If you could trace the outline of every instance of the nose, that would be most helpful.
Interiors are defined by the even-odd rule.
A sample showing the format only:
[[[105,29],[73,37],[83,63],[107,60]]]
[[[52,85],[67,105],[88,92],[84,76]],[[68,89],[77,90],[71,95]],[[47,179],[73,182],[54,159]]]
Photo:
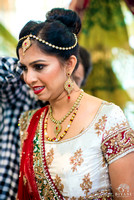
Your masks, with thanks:
[[[31,69],[27,70],[26,73],[25,71],[23,75],[24,81],[27,83],[25,84],[32,85],[37,82],[37,78],[36,73],[32,70]]]

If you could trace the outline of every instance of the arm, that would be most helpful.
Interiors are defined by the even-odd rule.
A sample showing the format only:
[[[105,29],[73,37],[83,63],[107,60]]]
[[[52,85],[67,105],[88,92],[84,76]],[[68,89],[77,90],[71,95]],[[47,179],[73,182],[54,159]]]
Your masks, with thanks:
[[[130,200],[134,199],[134,152],[132,152],[117,160],[109,165],[109,173],[111,182],[112,190],[114,195],[114,199],[117,200]]]
[[[69,9],[73,10],[77,12],[81,19],[82,20],[84,12],[87,6],[88,6],[89,0],[72,0],[69,6]]]
[[[102,151],[106,160],[109,165],[109,176],[114,197],[114,200],[133,200],[134,198],[134,132],[131,128],[124,114],[120,108],[116,106],[113,106],[113,108],[107,119],[107,122],[106,129],[103,136],[102,145]]]

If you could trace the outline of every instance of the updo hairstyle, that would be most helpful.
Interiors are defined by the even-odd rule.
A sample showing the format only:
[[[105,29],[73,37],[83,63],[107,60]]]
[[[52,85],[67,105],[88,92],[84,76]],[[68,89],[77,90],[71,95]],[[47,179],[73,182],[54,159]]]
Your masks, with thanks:
[[[79,17],[76,12],[62,8],[54,8],[46,14],[46,18],[45,22],[43,22],[29,21],[22,29],[19,35],[19,39],[23,38],[23,37],[31,34],[36,36],[52,44],[53,45],[61,47],[69,47],[74,45],[76,41],[76,40],[73,33],[78,34],[81,28],[81,22]],[[75,47],[69,50],[61,50],[53,48],[33,38],[30,38],[40,49],[44,53],[49,55],[53,55],[59,58],[62,63],[63,63],[68,60],[71,55],[75,55],[78,61],[79,46],[78,43]],[[22,46],[22,44],[25,39],[21,39],[23,40],[19,40],[16,51],[17,53],[18,59],[19,55],[18,51]],[[76,67],[77,69],[78,63],[78,62],[77,62]]]

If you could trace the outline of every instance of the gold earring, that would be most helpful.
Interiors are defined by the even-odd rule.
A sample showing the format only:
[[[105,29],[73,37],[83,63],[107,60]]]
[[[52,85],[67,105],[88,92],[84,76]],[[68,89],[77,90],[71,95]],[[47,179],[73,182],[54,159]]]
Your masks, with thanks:
[[[68,80],[67,78],[67,80],[64,84],[64,89],[67,91],[68,95],[68,99],[70,99],[70,94],[73,89],[73,83],[70,77],[70,73],[67,73]]]

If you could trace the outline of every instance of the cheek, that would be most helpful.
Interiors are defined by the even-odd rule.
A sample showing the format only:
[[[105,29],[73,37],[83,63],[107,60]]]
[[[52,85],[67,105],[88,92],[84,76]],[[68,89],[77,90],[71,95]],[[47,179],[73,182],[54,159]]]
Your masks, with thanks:
[[[66,74],[64,70],[65,69],[60,68],[62,67],[56,66],[54,67],[47,70],[47,71],[44,75],[44,80],[52,82],[54,85],[54,83],[57,84],[63,82],[65,82],[66,78]],[[42,74],[42,78],[43,80],[43,76]]]

